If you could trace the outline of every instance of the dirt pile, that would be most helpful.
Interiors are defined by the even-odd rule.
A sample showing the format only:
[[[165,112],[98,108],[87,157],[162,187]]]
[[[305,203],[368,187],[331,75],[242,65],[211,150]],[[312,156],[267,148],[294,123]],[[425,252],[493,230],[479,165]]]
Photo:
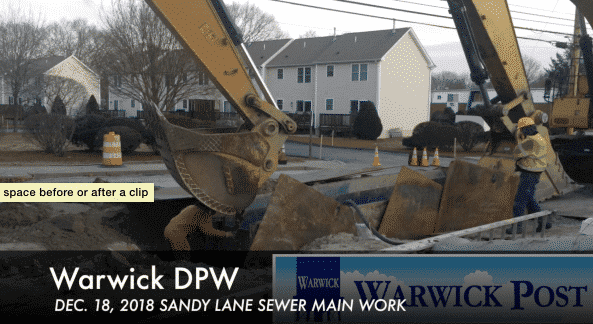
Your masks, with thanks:
[[[0,250],[16,249],[15,245],[10,243],[35,243],[40,249],[51,250],[106,250],[109,245],[121,242],[128,244],[135,244],[132,240],[104,224],[106,220],[121,213],[126,213],[126,207],[122,204],[115,204],[35,203],[2,203],[0,214]]]

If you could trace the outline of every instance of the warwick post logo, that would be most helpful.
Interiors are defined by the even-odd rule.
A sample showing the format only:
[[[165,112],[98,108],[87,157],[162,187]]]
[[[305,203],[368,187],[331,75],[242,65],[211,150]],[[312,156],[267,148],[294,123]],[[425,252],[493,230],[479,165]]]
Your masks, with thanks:
[[[313,310],[313,305],[340,305],[343,299],[340,295],[340,257],[297,257],[296,271],[297,283],[295,299],[302,299],[306,300],[306,314],[297,313],[295,320],[304,320],[309,321],[312,314],[315,321],[322,320],[325,315],[328,320],[340,320],[340,313],[335,311],[323,311]]]
[[[307,276],[297,276],[299,286],[302,290],[310,288],[339,288],[339,278],[310,278]]]

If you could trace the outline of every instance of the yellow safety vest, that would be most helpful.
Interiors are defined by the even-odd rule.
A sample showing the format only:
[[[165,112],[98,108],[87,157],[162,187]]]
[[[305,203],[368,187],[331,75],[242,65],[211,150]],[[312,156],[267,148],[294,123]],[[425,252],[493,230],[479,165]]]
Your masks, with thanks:
[[[532,172],[543,172],[547,165],[546,157],[548,149],[545,139],[538,133],[538,134],[532,136],[528,136],[523,140],[518,143],[514,151],[515,159],[517,161],[517,165],[522,169]]]

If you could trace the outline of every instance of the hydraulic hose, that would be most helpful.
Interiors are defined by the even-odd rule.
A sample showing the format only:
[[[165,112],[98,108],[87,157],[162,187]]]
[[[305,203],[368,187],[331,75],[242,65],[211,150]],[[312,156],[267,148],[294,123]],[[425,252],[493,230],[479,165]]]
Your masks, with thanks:
[[[364,223],[371,231],[376,237],[385,242],[392,245],[400,245],[403,243],[399,242],[396,242],[387,238],[374,229],[369,223],[364,216],[357,205],[353,200],[348,200],[344,202],[344,204],[353,208],[358,215],[363,221]]]

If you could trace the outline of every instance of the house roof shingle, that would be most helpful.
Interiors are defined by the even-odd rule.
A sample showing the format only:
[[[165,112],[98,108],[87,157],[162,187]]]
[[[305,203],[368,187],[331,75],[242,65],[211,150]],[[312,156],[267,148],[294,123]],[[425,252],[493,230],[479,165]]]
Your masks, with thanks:
[[[329,47],[332,43],[333,36],[327,36],[325,37],[321,37],[297,39],[292,42],[284,51],[275,57],[272,61],[268,63],[267,67],[292,66],[312,64],[323,51]]]
[[[313,63],[332,63],[380,60],[402,37],[410,28],[405,28],[395,29],[394,33],[392,29],[364,32],[350,33],[339,36],[331,45],[319,55]]]
[[[380,60],[411,28],[407,28],[394,29],[352,33],[344,34],[336,37],[332,36],[298,39],[293,42],[281,53],[268,64],[269,67],[292,66],[314,64],[332,63]]]
[[[279,40],[274,40],[253,42],[246,46],[247,50],[253,61],[256,66],[260,66],[274,54],[280,50],[284,45],[290,41],[290,39],[281,39]]]
[[[59,56],[53,55],[55,56],[50,56],[38,59],[32,62],[32,69],[39,72],[39,73],[43,73],[47,71],[58,64],[66,59],[67,58],[63,56]]]

